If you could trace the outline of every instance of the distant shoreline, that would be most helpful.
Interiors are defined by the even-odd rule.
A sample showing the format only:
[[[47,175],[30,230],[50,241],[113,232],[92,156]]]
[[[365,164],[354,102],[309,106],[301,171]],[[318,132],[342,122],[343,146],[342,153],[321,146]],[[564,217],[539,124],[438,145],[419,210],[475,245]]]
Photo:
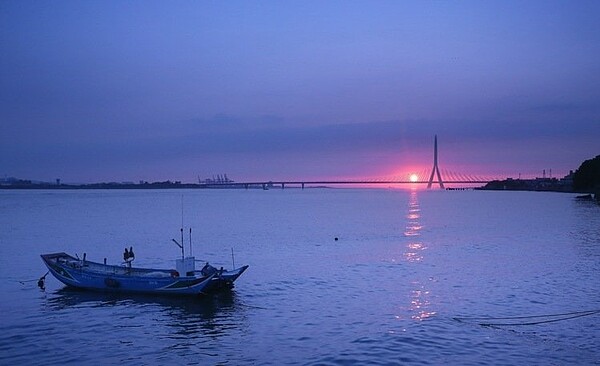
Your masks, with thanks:
[[[270,189],[281,190],[281,186],[274,186],[264,187],[260,184],[251,184],[246,187],[242,184],[214,184],[210,185],[190,183],[172,183],[168,184],[162,183],[133,184],[111,183],[94,183],[92,184],[41,184],[19,185],[0,185],[0,190],[4,190],[8,191],[13,190],[154,190],[158,189],[163,190],[189,189],[214,190],[242,190],[247,189],[270,190]],[[521,188],[512,187],[508,188],[493,186],[495,187],[480,186],[482,187],[449,187],[444,190],[451,191],[476,190],[485,191],[521,191],[544,192],[575,193],[589,193],[587,192],[575,192],[570,189],[551,187]],[[322,189],[333,188],[328,186],[310,186],[306,185],[305,189]],[[302,187],[294,185],[286,185],[284,189],[302,189]]]
[[[232,182],[226,183],[188,183],[174,182],[166,181],[168,182],[120,183],[113,182],[105,183],[72,184],[30,183],[31,182],[22,183],[0,184],[0,190],[72,190],[95,189],[106,189],[137,190],[160,189],[232,189],[236,190],[243,189],[258,189],[262,190],[277,189],[282,189],[280,185],[275,185],[268,183],[236,183]],[[286,184],[284,189],[299,189],[332,188],[328,186],[308,184],[302,187],[296,184],[292,185]]]
[[[165,182],[157,182],[153,183],[143,183],[139,184],[131,183],[101,183],[79,184],[38,184],[34,183],[28,184],[20,184],[0,185],[0,189],[7,190],[70,190],[93,189],[135,189],[139,190],[154,189],[244,189],[244,186],[235,186],[231,184],[214,184],[210,185],[193,183]],[[262,189],[263,186],[253,185],[247,187],[254,189]]]
[[[71,184],[40,182],[34,182],[26,180],[16,180],[9,183],[0,184],[0,190],[97,190],[101,189],[112,190],[137,190],[160,189],[259,189],[263,190],[278,189],[331,188],[330,186],[316,185],[300,183],[265,182],[241,183],[232,182],[222,183],[183,183],[178,181],[146,182],[135,183],[129,182],[114,182]],[[572,184],[553,178],[539,178],[530,180],[508,179],[500,181],[493,181],[479,187],[449,187],[445,190],[473,190],[496,191],[523,191],[546,192],[575,193],[598,193],[591,191],[573,191]]]

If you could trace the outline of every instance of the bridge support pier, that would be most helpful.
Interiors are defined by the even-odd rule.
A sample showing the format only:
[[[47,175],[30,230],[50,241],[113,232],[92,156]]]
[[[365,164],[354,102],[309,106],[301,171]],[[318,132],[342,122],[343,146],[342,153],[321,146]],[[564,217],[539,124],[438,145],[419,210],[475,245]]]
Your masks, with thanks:
[[[306,183],[301,183],[302,190],[304,190],[305,184]]]

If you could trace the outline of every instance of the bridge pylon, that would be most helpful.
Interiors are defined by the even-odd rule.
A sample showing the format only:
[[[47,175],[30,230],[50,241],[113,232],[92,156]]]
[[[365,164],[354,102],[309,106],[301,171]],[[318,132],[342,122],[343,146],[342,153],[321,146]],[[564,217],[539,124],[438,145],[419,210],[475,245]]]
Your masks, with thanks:
[[[437,139],[437,135],[435,135],[434,142],[434,161],[432,170],[428,183],[427,188],[429,189],[432,187],[434,175],[435,173],[437,176],[437,181],[442,189],[444,189],[444,185],[443,182],[438,165],[438,154]]]

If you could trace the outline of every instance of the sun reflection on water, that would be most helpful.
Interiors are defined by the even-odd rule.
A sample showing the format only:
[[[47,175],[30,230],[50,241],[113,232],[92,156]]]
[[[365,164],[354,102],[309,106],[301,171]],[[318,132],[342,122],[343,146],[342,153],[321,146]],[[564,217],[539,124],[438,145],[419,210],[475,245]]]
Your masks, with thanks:
[[[404,234],[409,240],[405,248],[404,257],[407,262],[416,264],[422,262],[425,258],[423,254],[427,247],[420,238],[422,234],[422,230],[424,226],[420,223],[421,211],[419,204],[416,190],[412,190],[410,194],[408,206],[407,221],[405,228]],[[430,309],[431,305],[431,300],[430,292],[422,281],[416,280],[410,281],[412,289],[408,295],[408,303],[406,307],[402,307],[411,315],[408,315],[412,320],[421,321],[433,316],[437,313]],[[397,315],[395,319],[402,319],[402,316]]]
[[[405,259],[410,262],[417,262],[423,259],[421,252],[427,247],[415,239],[421,235],[421,231],[423,228],[419,221],[420,215],[420,209],[416,190],[410,192],[407,217],[408,221],[403,235],[414,239],[407,244],[407,249],[404,254]]]
[[[431,317],[437,313],[428,309],[431,304],[429,297],[430,293],[427,289],[426,291],[424,286],[417,282],[412,282],[419,287],[411,292],[411,297],[410,310],[414,313],[411,315],[411,319],[421,321],[430,317]]]

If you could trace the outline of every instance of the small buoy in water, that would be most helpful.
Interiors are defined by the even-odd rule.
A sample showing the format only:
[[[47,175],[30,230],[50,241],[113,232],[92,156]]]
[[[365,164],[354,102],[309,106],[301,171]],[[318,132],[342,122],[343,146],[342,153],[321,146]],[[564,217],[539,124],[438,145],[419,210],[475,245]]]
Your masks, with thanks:
[[[334,240],[337,241],[338,241],[338,237],[335,237]]]

